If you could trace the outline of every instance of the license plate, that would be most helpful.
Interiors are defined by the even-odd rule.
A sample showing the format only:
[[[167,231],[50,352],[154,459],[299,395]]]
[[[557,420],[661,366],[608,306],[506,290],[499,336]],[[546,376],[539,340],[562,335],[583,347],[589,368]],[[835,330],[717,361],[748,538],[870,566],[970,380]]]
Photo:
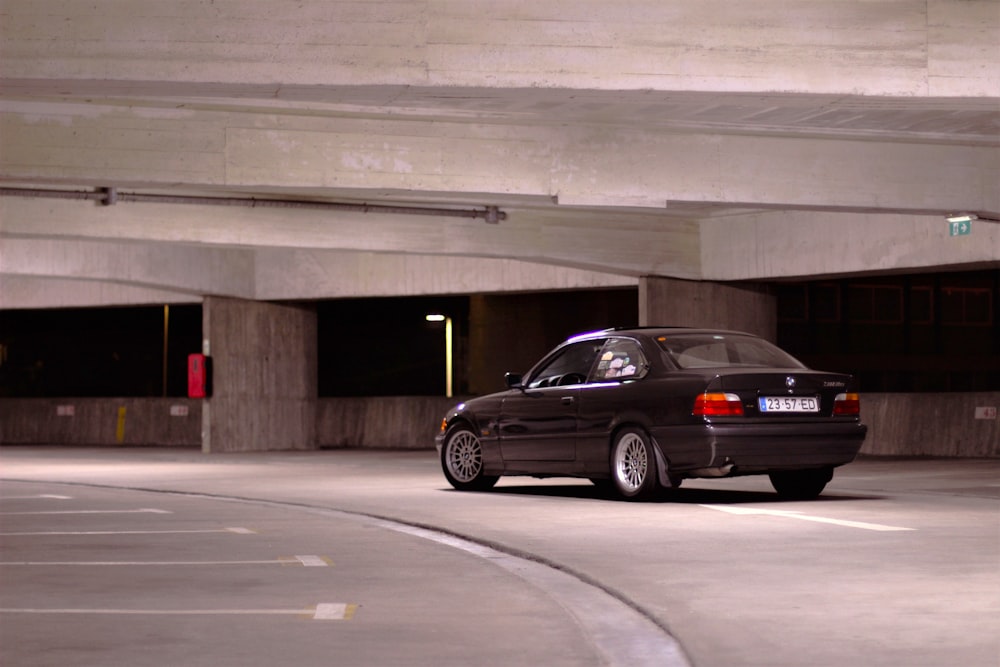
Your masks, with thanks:
[[[819,401],[817,397],[787,396],[789,397],[759,397],[759,408],[761,412],[776,413],[813,413],[819,411]]]

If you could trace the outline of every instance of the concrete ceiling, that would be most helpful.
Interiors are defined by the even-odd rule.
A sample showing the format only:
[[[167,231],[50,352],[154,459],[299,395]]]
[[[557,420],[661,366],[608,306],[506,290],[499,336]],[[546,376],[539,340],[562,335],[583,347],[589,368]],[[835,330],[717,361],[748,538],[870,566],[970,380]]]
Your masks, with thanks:
[[[578,90],[535,88],[456,88],[400,86],[312,86],[300,85],[146,82],[105,80],[9,79],[2,81],[2,99],[44,104],[80,102],[123,106],[229,110],[254,113],[292,113],[296,115],[423,118],[440,120],[518,124],[607,124],[701,132],[718,132],[871,139],[882,141],[941,142],[1000,147],[1000,106],[995,98],[878,97],[824,94]]]
[[[417,221],[408,215],[379,224],[376,236],[369,221],[347,220],[333,231],[325,221],[300,219],[290,226],[280,217],[256,220],[207,212],[183,229],[161,215],[155,224],[135,225],[146,213],[119,220],[107,211],[8,207],[8,220],[0,220],[0,237],[7,237],[0,305],[165,301],[218,292],[246,298],[316,298],[368,294],[457,292],[634,284],[641,275],[733,280],[1000,266],[1000,225],[965,246],[939,244],[943,216],[977,196],[979,202],[1000,202],[988,180],[1000,172],[1000,104],[997,97],[917,97],[832,94],[367,85],[312,85],[0,78],[0,111],[32,130],[36,118],[68,118],[52,142],[66,144],[69,125],[101,116],[88,128],[121,143],[131,122],[165,122],[181,113],[209,119],[215,134],[228,133],[227,119],[239,118],[242,132],[308,128],[313,139],[348,124],[359,137],[369,128],[418,128],[415,141],[447,142],[460,129],[434,136],[435,127],[468,128],[463,138],[495,133],[541,149],[526,182],[491,180],[503,167],[453,189],[390,178],[357,184],[341,177],[299,185],[275,166],[262,178],[228,178],[231,156],[222,148],[226,178],[147,178],[140,170],[49,169],[45,134],[33,138],[41,169],[22,156],[17,169],[0,173],[0,187],[73,190],[115,187],[123,193],[244,198],[454,208],[500,207],[512,217],[499,226]],[[554,187],[561,161],[609,186],[608,191]],[[201,254],[184,249],[205,244],[230,254],[213,256],[212,264],[233,269],[198,274]],[[184,163],[200,159],[195,144],[151,154],[153,162],[166,156]],[[664,196],[659,183],[684,181],[688,160],[695,177],[674,195]],[[71,290],[74,283],[124,286],[135,293]],[[433,257],[444,258],[456,280],[441,281]],[[261,161],[283,160],[281,148],[272,146]],[[179,124],[163,134],[178,137],[186,130]],[[1000,218],[998,205],[977,210]],[[691,146],[715,155],[685,155]],[[890,182],[886,195],[872,180]],[[565,144],[544,152],[548,140]],[[643,182],[645,160],[653,175]],[[597,137],[594,147],[576,140]],[[396,258],[414,254],[409,266]],[[149,271],[169,263],[177,269]]]
[[[537,88],[470,88],[391,86],[331,86],[56,79],[0,79],[0,106],[20,114],[59,114],[61,109],[86,107],[119,108],[135,111],[161,109],[227,112],[252,115],[398,120],[542,127],[602,127],[698,134],[837,139],[883,143],[942,144],[952,146],[1000,147],[1000,105],[996,98],[875,97],[831,94],[577,90]],[[305,200],[453,206],[479,206],[485,201],[502,206],[545,207],[560,203],[558,196],[520,195],[510,193],[343,187],[329,188],[257,185],[251,187],[213,184],[146,182],[126,178],[112,184],[103,179],[24,178],[0,173],[0,180],[6,187],[122,187],[136,192],[191,195],[288,198]],[[940,214],[951,209],[920,206],[869,206],[746,202],[670,199],[656,214],[661,217],[700,219],[774,210],[814,210]],[[616,202],[613,209],[622,213],[631,207]]]

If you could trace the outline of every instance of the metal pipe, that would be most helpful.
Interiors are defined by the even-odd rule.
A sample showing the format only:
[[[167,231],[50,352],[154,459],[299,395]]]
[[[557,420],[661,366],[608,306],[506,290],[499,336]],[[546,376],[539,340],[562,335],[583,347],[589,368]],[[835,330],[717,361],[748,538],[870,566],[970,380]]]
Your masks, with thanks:
[[[0,196],[17,196],[31,198],[47,198],[80,200],[103,201],[107,199],[107,194],[102,191],[81,191],[37,189],[9,188],[0,188]]]
[[[481,218],[491,224],[507,218],[507,214],[494,206],[488,206],[483,209],[459,209],[336,202],[315,202],[294,200],[176,195],[129,193],[118,192],[116,188],[104,188],[99,191],[83,191],[0,187],[0,196],[13,196],[33,198],[50,198],[97,201],[109,205],[119,202],[164,203],[173,204],[258,207],[349,211],[353,212],[436,216],[441,217],[458,217],[474,219]]]

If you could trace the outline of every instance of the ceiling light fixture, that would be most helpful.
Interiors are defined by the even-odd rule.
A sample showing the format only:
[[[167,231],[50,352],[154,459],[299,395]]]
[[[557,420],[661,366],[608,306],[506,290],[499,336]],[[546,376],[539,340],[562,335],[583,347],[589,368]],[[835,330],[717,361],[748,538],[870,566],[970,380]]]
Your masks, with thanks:
[[[970,212],[962,212],[945,216],[948,223],[968,223],[972,221],[979,221],[1000,223],[1000,218],[989,217]]]

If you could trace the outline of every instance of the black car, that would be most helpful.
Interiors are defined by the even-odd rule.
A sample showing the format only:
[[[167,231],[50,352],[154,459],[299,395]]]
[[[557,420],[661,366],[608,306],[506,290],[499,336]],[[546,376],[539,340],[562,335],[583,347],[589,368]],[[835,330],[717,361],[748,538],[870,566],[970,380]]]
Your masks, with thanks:
[[[649,498],[661,488],[678,487],[685,478],[712,478],[766,473],[781,496],[803,499],[819,496],[836,468],[855,459],[868,429],[860,421],[860,402],[852,376],[811,370],[770,342],[742,332],[670,327],[642,327],[599,331],[576,336],[559,345],[524,375],[507,374],[508,390],[476,398],[458,405],[443,419],[436,441],[445,478],[459,490],[487,490],[503,475],[584,477],[629,499]]]

